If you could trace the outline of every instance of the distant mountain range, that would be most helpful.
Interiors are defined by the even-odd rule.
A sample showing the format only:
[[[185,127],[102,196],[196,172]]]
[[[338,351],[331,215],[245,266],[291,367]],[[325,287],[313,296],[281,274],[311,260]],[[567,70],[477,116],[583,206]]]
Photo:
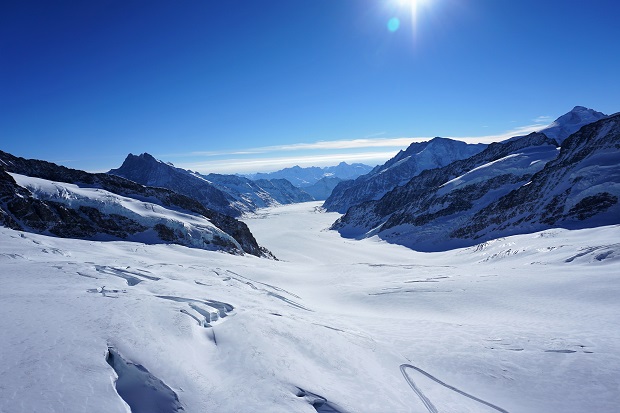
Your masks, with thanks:
[[[247,253],[258,256],[272,256],[269,252],[258,245],[245,223],[207,208],[194,199],[168,189],[145,186],[118,176],[99,173],[95,174],[68,168],[44,161],[19,158],[0,150],[0,224],[13,229],[63,237],[102,240],[122,240],[152,243],[173,243],[201,249],[222,250],[237,254]]]
[[[580,228],[620,223],[620,113],[611,116],[578,106],[539,132],[487,145],[473,144],[442,138],[412,144],[384,164],[373,168],[360,164],[305,168],[295,167],[268,174],[255,174],[251,178],[235,175],[201,174],[160,161],[148,154],[128,155],[121,167],[106,174],[94,174],[68,168],[44,161],[25,159],[0,151],[0,224],[14,229],[73,238],[175,243],[195,248],[212,249],[270,257],[270,253],[258,244],[244,223],[233,218],[265,207],[327,198],[323,207],[329,211],[347,212],[331,227],[347,238],[365,238],[376,235],[388,241],[424,251],[433,251],[466,246],[503,236],[538,231],[553,227]]]
[[[580,228],[620,223],[620,208],[618,204],[620,193],[620,115],[607,116],[581,107],[577,107],[557,120],[548,130],[563,142],[560,150],[558,142],[541,132],[492,144],[480,153],[439,168],[425,170],[401,186],[397,186],[380,198],[353,206],[332,227],[346,237],[362,238],[377,235],[388,241],[405,245],[418,250],[432,251],[471,245],[497,237],[538,231],[553,227]],[[579,129],[579,119],[585,122],[594,118],[602,118]],[[563,136],[574,128],[579,130],[568,137]]]
[[[343,181],[335,187],[323,206],[326,210],[344,213],[351,207],[372,200],[377,200],[396,187],[401,186],[425,170],[443,167],[454,161],[467,158],[483,150],[487,146],[482,144],[468,144],[464,142],[443,138],[435,138],[427,142],[413,143],[405,150],[400,152],[384,164],[376,167],[367,174],[361,176],[354,180]],[[540,132],[560,143],[583,126],[606,117],[605,114],[580,106],[575,106],[571,111],[557,119],[551,124]],[[508,140],[520,139],[515,137]]]
[[[341,180],[345,180],[354,179],[371,171],[373,167],[359,163],[349,164],[342,162],[336,166],[322,167],[305,167],[295,166],[274,172],[249,174],[245,176],[251,179],[286,179],[296,186],[302,188],[309,187],[326,178],[337,178]]]

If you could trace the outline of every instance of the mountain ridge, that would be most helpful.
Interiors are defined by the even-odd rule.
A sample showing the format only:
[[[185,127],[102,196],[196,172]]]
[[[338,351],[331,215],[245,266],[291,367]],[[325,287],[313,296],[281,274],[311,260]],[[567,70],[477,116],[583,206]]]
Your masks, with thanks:
[[[382,165],[377,166],[367,174],[359,177],[353,181],[344,181],[337,186],[326,200],[323,206],[327,211],[345,212],[352,206],[357,205],[366,201],[378,199],[397,186],[404,185],[407,181],[425,170],[447,165],[451,162],[468,157],[483,150],[487,146],[483,144],[471,144],[451,139],[437,137],[429,141],[412,143],[404,150],[399,151],[395,156]]]
[[[311,196],[286,182],[253,181],[247,178],[237,175],[210,174],[206,175],[176,167],[171,164],[156,159],[147,152],[140,155],[129,154],[119,168],[109,170],[109,174],[120,176],[142,184],[167,188],[198,200],[206,207],[228,215],[238,217],[245,213],[253,212],[259,208],[280,204],[309,201],[314,200]]]
[[[560,150],[556,150],[557,143],[540,132],[492,144],[484,151],[468,159],[457,161],[443,168],[428,170],[413,178],[404,186],[395,188],[379,200],[371,201],[353,207],[331,226],[346,237],[363,238],[378,234],[382,239],[424,251],[450,249],[504,236],[543,230],[553,227],[578,228],[619,223],[620,172],[617,166],[620,162],[620,116],[616,115],[588,124],[565,140]]]
[[[68,237],[89,238],[99,232],[121,239],[146,229],[136,220],[129,221],[117,213],[102,213],[96,208],[61,198],[54,195],[45,199],[40,199],[31,191],[19,185],[10,173],[41,179],[53,183],[65,183],[80,188],[105,191],[112,194],[137,200],[147,204],[152,204],[184,213],[197,214],[207,219],[215,226],[231,237],[239,246],[243,252],[253,255],[269,257],[271,254],[257,243],[246,224],[232,217],[207,208],[194,199],[177,193],[169,189],[145,186],[118,176],[101,173],[91,173],[54,164],[46,161],[18,157],[0,150],[0,215],[5,226],[16,229],[26,230],[38,233],[50,233],[57,236]],[[174,228],[168,227],[165,222],[160,222],[158,234],[162,241],[183,243],[185,238],[180,238]],[[59,194],[76,192],[60,188]],[[234,249],[231,244],[221,246]]]
[[[345,162],[341,162],[336,166],[319,167],[315,166],[307,167],[301,167],[297,165],[279,170],[274,172],[249,174],[245,176],[251,179],[262,179],[283,178],[288,180],[294,185],[298,187],[303,188],[314,185],[323,178],[330,177],[334,177],[343,180],[353,179],[370,171],[372,167],[364,164],[358,163],[349,164]]]

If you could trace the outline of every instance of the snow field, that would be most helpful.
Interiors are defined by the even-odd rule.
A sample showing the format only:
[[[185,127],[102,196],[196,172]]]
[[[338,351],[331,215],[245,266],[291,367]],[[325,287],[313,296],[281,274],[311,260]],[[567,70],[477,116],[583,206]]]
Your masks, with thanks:
[[[339,214],[318,212],[318,202],[266,209],[244,219],[261,245],[271,250],[281,262],[168,245],[149,245],[127,242],[101,242],[53,238],[0,228],[0,285],[1,319],[0,412],[62,411],[125,412],[129,409],[115,388],[117,374],[106,360],[110,346],[128,363],[138,364],[177,395],[185,412],[317,412],[311,403],[321,396],[340,412],[484,412],[506,411],[513,412],[614,412],[620,403],[620,228],[616,226],[577,231],[555,230],[500,239],[470,248],[439,253],[421,253],[374,239],[352,241],[326,230]],[[407,364],[414,366],[453,388],[446,387]],[[411,388],[412,381],[432,407]],[[462,392],[489,403],[483,404]]]

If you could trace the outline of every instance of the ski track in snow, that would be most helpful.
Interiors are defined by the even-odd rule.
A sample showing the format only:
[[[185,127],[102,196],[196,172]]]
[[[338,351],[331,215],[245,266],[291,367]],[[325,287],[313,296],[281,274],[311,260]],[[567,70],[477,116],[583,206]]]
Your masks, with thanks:
[[[504,413],[509,413],[509,412],[497,406],[465,392],[440,380],[423,370],[410,364],[401,364],[400,370],[409,385],[422,401],[429,412],[430,413],[440,413],[437,409],[425,394],[420,389],[406,372],[407,367],[408,368],[412,369],[422,374],[442,386],[457,393],[490,407],[495,410]]]

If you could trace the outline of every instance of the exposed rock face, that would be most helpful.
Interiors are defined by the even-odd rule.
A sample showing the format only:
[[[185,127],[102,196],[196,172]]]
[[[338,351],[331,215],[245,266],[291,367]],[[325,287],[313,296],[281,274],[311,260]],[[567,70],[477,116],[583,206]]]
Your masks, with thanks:
[[[131,218],[115,214],[103,213],[95,208],[80,206],[75,207],[50,200],[37,199],[30,191],[18,185],[6,171],[56,182],[72,183],[85,188],[99,188],[123,196],[157,204],[170,209],[199,214],[207,218],[211,223],[235,240],[227,243],[224,249],[233,250],[232,243],[237,243],[243,252],[258,256],[270,256],[269,252],[260,247],[245,224],[231,217],[209,209],[193,199],[164,188],[147,187],[117,176],[105,174],[94,174],[57,165],[44,161],[23,159],[0,150],[0,217],[2,224],[11,228],[50,234],[63,237],[90,238],[97,234],[104,234],[121,239],[145,230],[144,226]],[[177,230],[177,236],[174,242],[183,243]]]
[[[359,177],[354,182],[346,181],[336,186],[323,205],[326,210],[344,213],[352,206],[371,200],[377,200],[396,187],[404,184],[425,170],[437,168],[447,165],[456,160],[467,158],[482,151],[486,146],[482,144],[468,144],[464,142],[442,138],[435,138],[427,142],[412,143],[405,151],[401,151],[393,158],[382,165],[376,167],[369,173]]]
[[[361,238],[377,234],[385,240],[421,250],[439,250],[469,245],[497,237],[537,231],[552,227],[581,228],[620,223],[620,126],[620,115],[615,115],[585,126],[565,140],[560,151],[554,150],[555,142],[540,133],[492,144],[484,151],[467,159],[454,162],[446,167],[425,171],[401,187],[396,188],[377,201],[370,201],[352,208],[331,227],[340,231],[344,236]]]
[[[453,231],[452,236],[461,238],[486,239],[497,234],[505,235],[539,230],[551,227],[580,228],[620,223],[620,206],[618,202],[620,195],[620,115],[616,115],[585,126],[565,140],[558,157],[549,163],[538,173],[534,175],[529,183],[513,191],[480,210],[467,225]]]
[[[148,229],[132,219],[117,214],[103,214],[95,208],[83,206],[72,208],[58,202],[37,199],[29,190],[18,185],[12,176],[3,169],[0,172],[1,189],[0,196],[2,203],[0,207],[9,219],[4,225],[17,230],[31,230],[41,233],[45,233],[68,238],[90,238],[99,233],[110,235],[117,238],[124,239],[130,235]]]
[[[254,211],[259,208],[275,205],[309,201],[314,200],[311,196],[287,182],[279,180],[271,182],[266,180],[254,181],[241,176],[216,174],[203,175],[162,162],[145,153],[140,155],[129,154],[120,168],[110,170],[109,174],[120,176],[145,185],[167,188],[197,200],[204,206],[225,214],[237,217],[245,213]]]

